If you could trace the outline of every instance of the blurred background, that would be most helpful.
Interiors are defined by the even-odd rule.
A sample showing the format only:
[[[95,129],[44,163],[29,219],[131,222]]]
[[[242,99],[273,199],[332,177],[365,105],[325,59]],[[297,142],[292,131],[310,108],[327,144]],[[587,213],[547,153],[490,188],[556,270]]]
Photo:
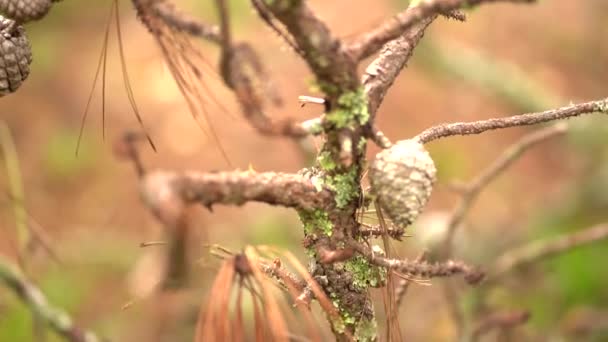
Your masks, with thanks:
[[[80,325],[90,328],[114,341],[160,340],[160,332],[152,328],[159,319],[159,298],[144,295],[154,283],[158,247],[140,248],[140,242],[162,240],[163,229],[140,202],[136,175],[131,166],[114,158],[111,143],[127,130],[138,128],[124,89],[116,37],[112,32],[108,54],[106,106],[106,139],[102,140],[100,87],[95,92],[78,157],[74,154],[81,120],[98,63],[110,0],[96,1],[65,1],[57,4],[44,20],[27,25],[34,57],[31,75],[18,92],[0,99],[0,116],[13,136],[23,184],[24,204],[31,221],[35,220],[57,254],[58,262],[39,248],[29,251],[28,272],[53,303],[69,312]],[[471,11],[467,23],[441,19],[432,24],[410,63],[387,95],[378,115],[378,124],[393,141],[412,137],[425,128],[441,122],[466,121],[538,111],[574,102],[605,98],[608,84],[608,2],[601,0],[576,1],[554,0],[533,5],[493,4]],[[457,237],[455,257],[482,266],[507,249],[532,241],[583,229],[608,220],[608,120],[598,115],[569,120],[570,130],[566,136],[550,140],[531,150],[483,192]],[[608,340],[608,242],[601,242],[539,263],[484,293],[485,303],[497,309],[530,309],[531,320],[517,331],[523,340]],[[151,36],[137,20],[130,1],[121,1],[121,23],[127,64],[136,101],[158,149],[158,154],[142,144],[142,157],[147,168],[211,171],[231,169],[218,151],[217,143],[196,126]],[[214,207],[214,213],[201,209],[195,213],[196,234],[191,237],[194,266],[192,291],[182,303],[191,310],[182,323],[163,332],[173,341],[191,340],[197,312],[219,262],[209,257],[203,242],[217,243],[237,251],[247,244],[268,244],[299,251],[302,230],[294,211],[257,204],[240,207]],[[456,180],[470,180],[519,137],[540,127],[525,127],[441,140],[428,146],[437,165],[440,178],[424,216],[410,231],[412,237],[393,245],[403,257],[413,257],[441,236],[441,223],[459,198],[447,185]],[[208,87],[227,110],[211,104],[208,128],[214,130],[234,167],[244,170],[295,172],[312,161],[290,140],[262,137],[242,119],[235,99],[208,67]],[[304,120],[318,116],[322,109],[311,104],[301,109],[297,95],[316,95],[311,88],[312,78],[304,63],[259,20],[247,0],[231,0],[235,38],[253,43],[280,89],[285,106],[269,110],[269,115]],[[440,290],[441,280],[432,280],[432,286],[412,286],[401,309],[401,328],[408,340],[451,340],[455,331]],[[319,1],[309,2],[337,35],[347,40],[371,28],[408,5],[406,0]],[[0,287],[0,341],[33,341],[39,338],[27,308],[6,290]],[[10,197],[3,195],[0,208],[0,253],[5,259],[16,260],[19,248],[19,229]],[[217,23],[212,1],[175,0],[180,7],[211,23]],[[2,153],[0,183],[6,195],[12,185],[6,173],[7,152]],[[217,65],[218,49],[202,41],[200,47],[212,67]],[[480,294],[467,288],[461,301],[464,308],[474,306]],[[379,150],[371,145],[370,158]],[[49,333],[47,341],[60,340]],[[122,306],[138,298],[127,309]],[[164,308],[165,316],[175,311]]]

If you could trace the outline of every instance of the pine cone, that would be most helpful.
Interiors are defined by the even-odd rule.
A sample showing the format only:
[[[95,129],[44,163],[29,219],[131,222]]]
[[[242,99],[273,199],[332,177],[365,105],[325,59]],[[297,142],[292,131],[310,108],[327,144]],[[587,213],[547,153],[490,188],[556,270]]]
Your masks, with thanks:
[[[14,20],[19,23],[25,23],[31,21],[40,19],[46,15],[50,9],[52,5],[57,0],[0,0],[0,13],[9,18]]]
[[[8,32],[1,27],[6,27],[11,21],[0,16],[0,97],[16,91],[28,76],[30,71],[29,66],[32,60],[31,48],[23,27],[18,26]]]
[[[436,169],[433,161],[422,144],[414,140],[404,140],[377,154],[376,159],[371,163],[369,174],[372,190],[377,197],[380,206],[398,228],[403,229],[412,223],[422,211],[430,196],[433,184],[436,179]]]

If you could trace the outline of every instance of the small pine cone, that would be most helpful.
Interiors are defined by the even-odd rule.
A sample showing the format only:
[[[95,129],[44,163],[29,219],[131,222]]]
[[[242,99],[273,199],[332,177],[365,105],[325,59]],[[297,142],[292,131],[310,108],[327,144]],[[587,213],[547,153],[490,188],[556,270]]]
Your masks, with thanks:
[[[57,0],[0,0],[0,12],[7,17],[14,20],[19,23],[27,23],[27,22],[40,19],[46,15],[50,9],[52,5]]]
[[[378,153],[375,160],[370,164],[369,176],[373,192],[377,197],[380,206],[398,228],[403,229],[412,223],[422,211],[430,196],[433,184],[436,179],[436,169],[433,161],[422,144],[414,140],[403,140],[391,147]]]
[[[31,48],[23,27],[18,26],[9,33],[0,29],[0,97],[16,91],[28,76],[30,71],[29,66],[32,60]],[[5,26],[8,21],[0,15],[0,27]]]

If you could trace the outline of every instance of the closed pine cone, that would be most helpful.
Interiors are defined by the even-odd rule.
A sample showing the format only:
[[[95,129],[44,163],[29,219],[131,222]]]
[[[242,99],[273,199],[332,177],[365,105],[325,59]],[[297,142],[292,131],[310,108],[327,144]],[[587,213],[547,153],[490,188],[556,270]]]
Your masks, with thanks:
[[[372,190],[377,197],[380,206],[398,228],[403,229],[412,223],[423,210],[430,196],[436,177],[436,169],[433,161],[423,145],[414,140],[404,140],[397,143],[388,149],[381,151],[371,163],[369,173]]]
[[[0,11],[3,15],[20,23],[25,23],[31,21],[40,19],[46,15],[54,2],[58,0],[0,0]]]
[[[3,29],[10,21],[0,15],[0,97],[16,91],[28,76],[30,71],[29,66],[32,60],[31,48],[23,27],[19,26],[9,32]]]

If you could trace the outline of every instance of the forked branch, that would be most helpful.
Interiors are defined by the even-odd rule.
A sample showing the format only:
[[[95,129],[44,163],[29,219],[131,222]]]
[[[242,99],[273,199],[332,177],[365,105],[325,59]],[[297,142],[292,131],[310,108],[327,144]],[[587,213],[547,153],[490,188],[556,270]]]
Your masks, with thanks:
[[[102,340],[92,332],[85,330],[76,325],[72,318],[62,310],[51,305],[47,300],[44,294],[33,284],[12,264],[4,259],[0,259],[0,283],[4,283],[7,287],[16,294],[23,303],[47,324],[50,328],[68,341],[73,342],[98,342]]]
[[[166,25],[175,29],[186,33],[192,36],[198,37],[219,45],[221,42],[221,35],[219,26],[205,23],[181,11],[171,2],[166,0],[158,1],[132,0],[136,8],[138,9],[144,6],[149,7],[152,13],[157,17],[166,23]],[[137,11],[141,15],[142,11]]]
[[[368,97],[370,116],[374,116],[388,90],[413,54],[414,49],[423,36],[425,30],[437,16],[433,16],[423,20],[407,32],[400,37],[384,45],[379,55],[366,69],[362,79],[365,91]]]
[[[333,194],[328,190],[316,187],[310,179],[299,175],[273,172],[259,173],[251,171],[244,171],[209,173],[187,172],[180,173],[176,172],[155,171],[145,175],[140,184],[143,198],[152,209],[165,205],[180,207],[184,205],[199,203],[208,208],[215,204],[241,205],[247,202],[254,201],[283,206],[299,208],[306,210],[325,207],[333,203]]]
[[[472,341],[478,341],[486,334],[495,329],[507,330],[526,323],[530,317],[530,312],[526,311],[507,311],[505,312],[498,312],[490,314],[477,324],[472,333],[471,338]]]
[[[541,112],[524,114],[501,118],[494,118],[485,120],[470,122],[462,122],[441,124],[427,129],[420,133],[414,138],[423,143],[427,143],[439,139],[451,136],[479,134],[491,130],[520,126],[532,125],[552,121],[574,117],[586,114],[597,113],[608,113],[608,98],[605,99],[580,103]]]
[[[406,9],[378,27],[370,31],[363,34],[346,48],[355,60],[361,60],[371,55],[377,51],[386,43],[397,38],[421,21],[439,14],[446,14],[457,9],[474,6],[484,3],[497,2],[502,1],[507,2],[530,3],[535,2],[535,0],[423,0],[416,6]]]
[[[357,242],[350,241],[349,246],[364,257],[369,260],[372,264],[403,273],[407,275],[418,276],[427,278],[444,277],[448,277],[460,274],[464,275],[466,281],[470,284],[477,284],[482,281],[485,275],[482,271],[474,267],[468,265],[460,261],[456,261],[450,260],[443,262],[430,263],[425,261],[414,261],[403,259],[395,259],[387,258],[377,255],[366,246]]]
[[[548,139],[565,133],[568,126],[564,123],[560,123],[553,126],[537,131],[525,136],[509,148],[501,155],[488,167],[472,180],[462,187],[462,198],[451,214],[448,221],[441,252],[443,257],[447,258],[451,256],[453,239],[457,229],[462,223],[481,191],[488,186],[488,184],[501,174],[514,162],[529,149],[542,142]]]
[[[508,251],[498,258],[491,268],[491,279],[495,280],[511,271],[553,256],[571,251],[575,249],[608,239],[608,224],[602,224],[573,233],[560,236],[544,241],[537,241]]]

